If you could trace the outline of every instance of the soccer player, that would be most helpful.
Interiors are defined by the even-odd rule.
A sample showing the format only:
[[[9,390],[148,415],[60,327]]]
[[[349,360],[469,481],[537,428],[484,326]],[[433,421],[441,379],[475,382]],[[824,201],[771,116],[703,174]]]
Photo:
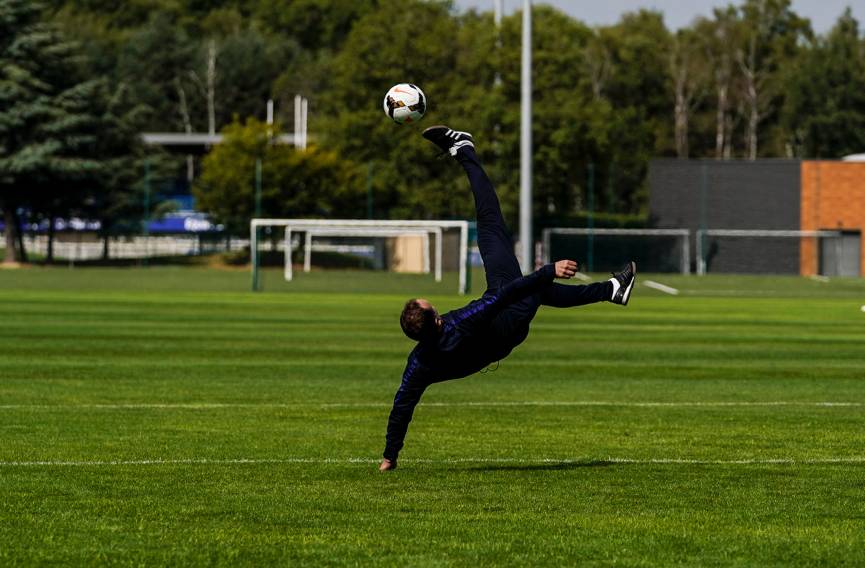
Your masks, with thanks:
[[[477,220],[477,240],[486,273],[487,289],[483,296],[462,308],[440,315],[428,301],[420,298],[409,300],[402,311],[400,323],[405,335],[418,342],[410,354],[388,421],[384,457],[379,469],[384,472],[395,468],[414,409],[426,388],[435,383],[466,377],[505,357],[528,336],[530,323],[541,305],[564,308],[605,301],[627,305],[635,280],[636,266],[632,261],[606,281],[580,286],[553,283],[554,278],[570,279],[577,272],[577,263],[571,260],[562,260],[545,266],[526,276],[522,276],[493,186],[478,160],[471,135],[442,126],[433,126],[423,131],[423,136],[456,159],[466,172],[474,197]]]

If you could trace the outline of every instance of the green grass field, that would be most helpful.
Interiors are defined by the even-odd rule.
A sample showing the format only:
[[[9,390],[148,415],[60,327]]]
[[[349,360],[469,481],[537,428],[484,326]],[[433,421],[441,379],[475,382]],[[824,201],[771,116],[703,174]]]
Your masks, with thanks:
[[[398,313],[407,296],[427,295],[443,310],[462,305],[452,278],[438,286],[427,278],[351,272],[318,272],[281,284],[275,271],[265,275],[265,293],[250,294],[248,272],[156,267],[148,269],[25,269],[0,271],[0,564],[235,565],[673,565],[865,565],[865,312],[865,280],[836,280],[826,283],[796,278],[648,276],[682,291],[674,297],[638,285],[629,308],[605,304],[569,310],[541,309],[528,340],[494,372],[432,386],[416,413],[397,472],[377,472],[387,415],[411,343],[399,332]]]

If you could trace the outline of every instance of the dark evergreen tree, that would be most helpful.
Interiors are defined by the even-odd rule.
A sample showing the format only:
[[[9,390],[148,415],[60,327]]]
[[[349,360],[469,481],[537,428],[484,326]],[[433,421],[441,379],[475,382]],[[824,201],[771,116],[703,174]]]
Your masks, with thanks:
[[[93,119],[85,105],[93,84],[76,81],[77,62],[74,43],[64,40],[51,24],[42,21],[41,6],[27,0],[0,0],[0,207],[5,215],[6,262],[26,261],[26,256],[20,229],[20,212],[45,210],[64,198],[54,192],[63,191],[57,180],[82,177],[96,168],[96,163],[82,154],[82,149],[90,140],[87,130]]]

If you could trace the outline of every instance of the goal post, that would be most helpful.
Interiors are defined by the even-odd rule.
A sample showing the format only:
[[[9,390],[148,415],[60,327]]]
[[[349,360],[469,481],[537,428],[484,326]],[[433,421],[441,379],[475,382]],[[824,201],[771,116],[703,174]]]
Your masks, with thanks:
[[[645,244],[638,248],[649,250],[640,257],[639,250],[628,251],[627,258],[608,259],[608,263],[617,263],[632,259],[637,260],[640,265],[642,260],[649,260],[646,255],[652,254],[669,258],[667,270],[677,270],[683,274],[690,273],[690,231],[686,229],[634,229],[612,228],[573,228],[553,227],[542,230],[543,259],[545,263],[551,262],[554,236],[573,236],[585,238],[585,248],[576,251],[574,246],[569,247],[569,253],[578,252],[580,257],[585,253],[587,257],[594,256],[594,249],[603,245],[597,237],[601,237],[609,243],[617,243],[619,249],[625,243],[638,239],[646,243],[653,241],[651,245]]]
[[[420,237],[424,245],[423,262],[425,272],[430,272],[429,246],[431,238],[434,249],[435,274],[436,282],[442,279],[442,264],[444,231],[459,230],[459,253],[458,268],[459,276],[458,293],[465,294],[469,286],[468,271],[469,222],[457,220],[369,220],[347,219],[284,219],[262,218],[250,220],[250,242],[252,273],[252,289],[257,292],[260,288],[259,283],[260,262],[258,257],[259,229],[266,227],[279,227],[284,229],[284,245],[285,250],[284,275],[287,282],[294,278],[292,262],[293,234],[304,233],[304,270],[309,271],[313,239],[317,237],[381,237],[414,236]]]
[[[710,265],[722,272],[760,273],[820,274],[822,240],[837,239],[839,243],[842,232],[827,230],[754,230],[702,229],[696,231],[695,240],[697,275],[704,275],[709,271]]]

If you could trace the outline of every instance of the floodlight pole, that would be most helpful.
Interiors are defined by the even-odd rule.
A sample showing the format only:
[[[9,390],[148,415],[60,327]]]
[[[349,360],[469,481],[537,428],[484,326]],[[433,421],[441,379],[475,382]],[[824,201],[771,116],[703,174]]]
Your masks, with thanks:
[[[367,219],[373,219],[373,165],[372,161],[367,161],[367,199],[366,203],[367,213]]]
[[[149,258],[149,235],[150,237],[149,227],[151,219],[150,213],[151,207],[151,188],[150,165],[149,159],[145,159],[144,164],[144,188],[145,190],[143,211],[144,209],[144,220],[142,225],[144,239],[145,251],[143,262],[144,267],[148,265]]]
[[[697,253],[696,264],[696,270],[698,275],[704,275],[706,271],[706,263],[704,258],[706,241],[706,232],[708,228],[707,215],[708,168],[705,160],[701,165],[701,179],[700,202],[700,229],[696,235],[696,249]]]
[[[503,0],[494,0],[494,22],[496,29],[496,48],[498,56],[500,57],[501,51],[501,21],[503,13]],[[497,67],[494,78],[494,84],[496,87],[500,87],[502,81],[500,71]],[[499,125],[496,124],[497,134]]]
[[[532,271],[534,267],[532,259],[533,246],[532,241],[532,125],[532,56],[531,52],[532,36],[532,0],[523,0],[521,81],[522,85],[521,100],[521,147],[520,200],[520,215],[521,267],[524,273]]]
[[[589,162],[587,170],[587,226],[588,230],[587,247],[587,269],[589,273],[594,272],[594,189],[595,181],[594,162]]]
[[[273,136],[274,112],[274,102],[271,98],[267,102],[267,111],[266,122],[268,126],[267,132],[268,134],[268,142],[271,143]]]
[[[260,290],[259,274],[260,262],[258,247],[258,226],[253,226],[250,240],[251,250],[251,260],[253,267],[252,291],[255,292]],[[255,164],[254,206],[254,218],[261,218],[262,169],[262,162],[261,158],[257,158]]]

